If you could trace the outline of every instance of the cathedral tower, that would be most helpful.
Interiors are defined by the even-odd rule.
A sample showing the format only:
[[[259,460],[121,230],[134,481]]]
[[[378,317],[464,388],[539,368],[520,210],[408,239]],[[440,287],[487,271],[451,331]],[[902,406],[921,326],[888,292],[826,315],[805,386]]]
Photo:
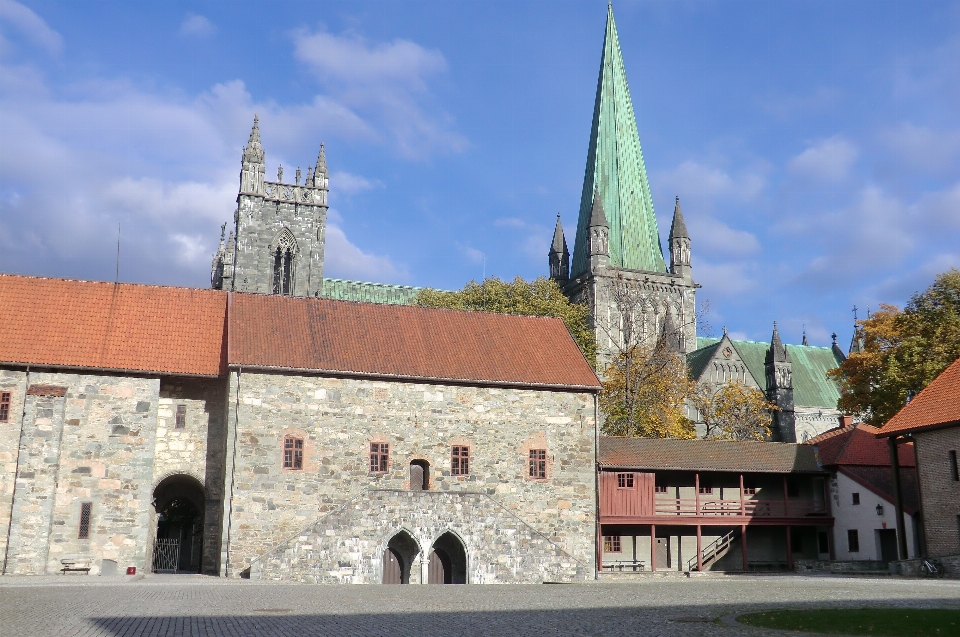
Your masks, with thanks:
[[[786,442],[796,442],[796,420],[794,394],[792,379],[792,361],[786,346],[782,343],[775,321],[770,345],[765,357],[765,374],[767,399],[776,404],[779,409],[775,411],[773,417],[772,436],[775,441]]]
[[[598,362],[601,368],[626,347],[640,343],[653,344],[666,327],[674,333],[670,338],[686,354],[696,349],[696,320],[695,285],[691,274],[690,241],[678,200],[670,235],[671,262],[668,270],[663,254],[633,107],[620,48],[612,7],[608,5],[607,20],[569,281],[561,287],[572,301],[586,303],[590,309],[599,349]],[[558,224],[554,237],[554,246],[564,239]],[[551,250],[551,276],[553,272],[553,254]]]
[[[306,178],[301,185],[301,169],[296,170],[294,183],[284,183],[282,166],[278,168],[277,181],[266,181],[264,152],[261,145],[258,119],[255,115],[252,131],[242,154],[240,182],[233,227],[225,244],[222,231],[220,247],[213,260],[211,282],[215,289],[297,296],[319,296],[322,290],[326,215],[328,207],[328,178],[324,148],[321,143],[316,165],[308,168]]]

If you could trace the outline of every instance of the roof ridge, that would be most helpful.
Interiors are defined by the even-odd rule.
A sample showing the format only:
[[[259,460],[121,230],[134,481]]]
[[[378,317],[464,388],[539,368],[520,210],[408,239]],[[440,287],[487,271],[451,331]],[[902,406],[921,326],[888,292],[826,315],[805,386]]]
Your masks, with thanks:
[[[107,281],[88,279],[82,279],[57,277],[38,275],[27,275],[12,273],[0,273],[0,277],[4,277],[39,280],[72,282],[81,283],[105,285],[157,288],[196,291],[207,293],[222,294],[229,293],[225,290],[217,290],[210,288],[201,288],[190,286],[182,286],[154,283]]]

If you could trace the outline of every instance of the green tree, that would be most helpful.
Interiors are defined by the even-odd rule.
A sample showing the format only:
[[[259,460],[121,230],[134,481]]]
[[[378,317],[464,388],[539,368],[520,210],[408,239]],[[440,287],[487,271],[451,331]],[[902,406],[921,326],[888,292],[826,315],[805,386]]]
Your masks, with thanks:
[[[715,391],[710,385],[698,385],[690,395],[690,400],[697,409],[705,428],[704,438],[722,440],[766,440],[770,439],[771,413],[779,407],[766,399],[762,391],[748,386],[739,381],[734,381],[725,384]]]
[[[472,281],[459,291],[444,291],[428,288],[421,291],[414,300],[415,304],[420,306],[537,316],[547,316],[561,318],[586,359],[592,367],[596,366],[596,341],[589,319],[589,310],[585,305],[572,303],[564,296],[556,282],[541,276],[529,282],[519,277],[508,283],[496,277],[490,277],[479,283]]]
[[[841,410],[858,415],[872,425],[881,426],[902,408],[909,396],[918,393],[960,356],[960,271],[955,268],[937,276],[935,282],[924,292],[914,294],[903,311],[892,305],[881,305],[881,310],[857,322],[857,337],[862,343],[861,351],[850,355],[838,368],[828,373],[841,385],[841,394],[838,406]]]

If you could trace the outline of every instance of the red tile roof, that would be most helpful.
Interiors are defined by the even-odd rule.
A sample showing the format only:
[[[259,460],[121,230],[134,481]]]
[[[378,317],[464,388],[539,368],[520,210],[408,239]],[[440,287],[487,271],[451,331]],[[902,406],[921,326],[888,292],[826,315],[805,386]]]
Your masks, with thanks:
[[[602,468],[612,469],[616,468],[631,469],[746,472],[753,473],[822,473],[823,469],[819,466],[814,447],[802,444],[746,441],[689,440],[613,437],[600,437],[599,462]]]
[[[597,391],[601,385],[560,319],[330,300],[322,298],[300,298],[235,293],[231,295],[229,361],[231,366],[319,371],[342,374],[517,386],[532,386]]]
[[[880,430],[867,424],[859,423],[853,426],[833,429],[807,441],[805,444],[818,446],[822,465],[827,466],[873,466],[890,467],[890,458],[888,444],[886,440],[876,438]],[[901,467],[915,467],[915,461],[913,443],[902,443],[898,445],[899,463]]]
[[[889,466],[883,467],[857,466],[841,466],[838,471],[845,475],[886,500],[895,506],[895,500],[892,471]],[[901,489],[903,498],[904,510],[911,515],[916,514],[919,510],[920,498],[917,471],[914,467],[901,468],[900,475]]]
[[[881,429],[878,435],[885,436],[932,428],[947,426],[960,426],[960,358],[953,363],[936,378],[910,402],[906,405],[889,421]]]
[[[213,376],[220,375],[225,362],[223,354],[226,294],[218,291],[169,287],[31,277],[0,274],[0,363],[73,368],[96,368],[127,371]]]

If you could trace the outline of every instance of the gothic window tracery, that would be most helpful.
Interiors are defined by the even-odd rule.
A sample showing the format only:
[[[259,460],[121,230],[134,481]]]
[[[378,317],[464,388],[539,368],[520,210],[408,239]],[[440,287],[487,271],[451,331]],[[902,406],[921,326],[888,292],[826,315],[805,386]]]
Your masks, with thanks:
[[[294,269],[297,250],[295,240],[289,230],[284,229],[279,235],[274,243],[276,247],[273,251],[273,294],[288,295],[293,294]]]

